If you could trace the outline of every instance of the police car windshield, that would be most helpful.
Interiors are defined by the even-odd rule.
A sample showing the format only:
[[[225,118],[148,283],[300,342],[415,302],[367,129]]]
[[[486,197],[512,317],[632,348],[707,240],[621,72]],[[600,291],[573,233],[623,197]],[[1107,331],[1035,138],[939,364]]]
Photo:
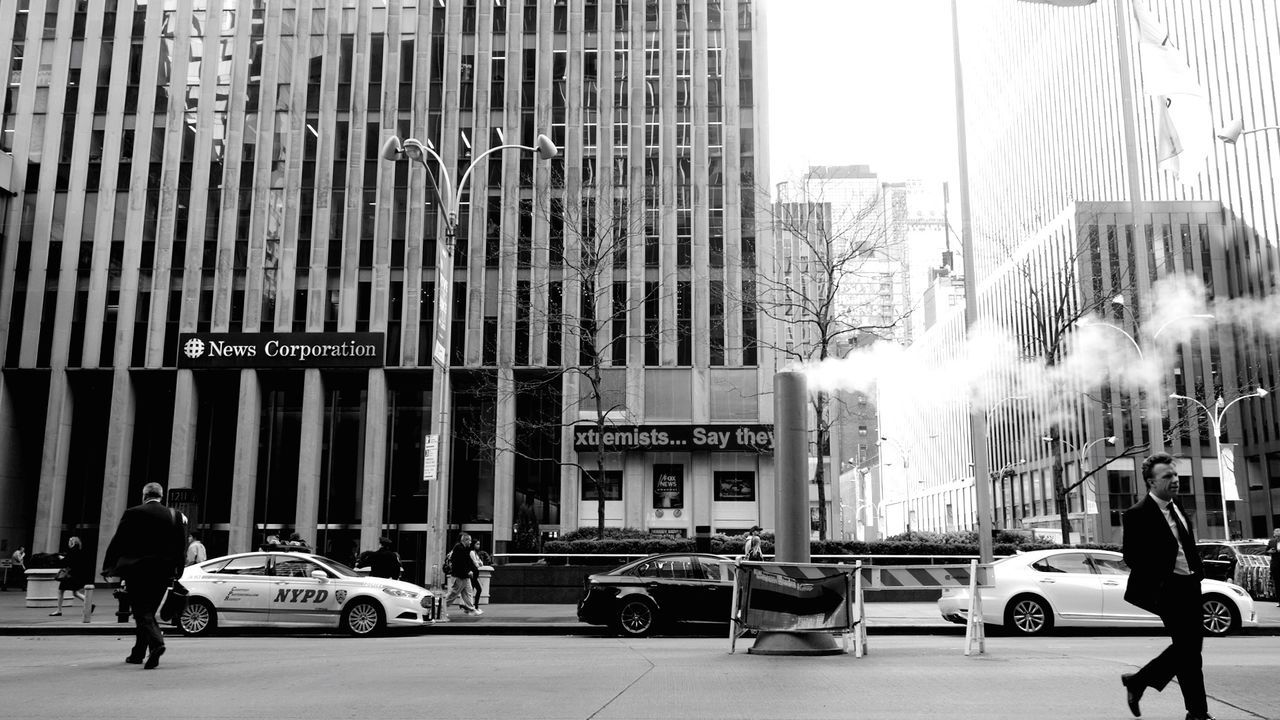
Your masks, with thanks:
[[[336,561],[325,559],[325,565],[341,576],[350,577],[361,577],[362,575],[354,570]]]

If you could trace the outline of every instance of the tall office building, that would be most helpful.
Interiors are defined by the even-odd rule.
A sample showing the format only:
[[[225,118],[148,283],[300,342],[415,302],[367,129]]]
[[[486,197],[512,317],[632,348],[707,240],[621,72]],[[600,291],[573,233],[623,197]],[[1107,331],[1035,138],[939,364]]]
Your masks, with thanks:
[[[1041,3],[961,4],[958,27],[963,80],[971,219],[979,285],[980,315],[1024,331],[1034,319],[1023,300],[1035,285],[1017,277],[1020,265],[1032,268],[1042,290],[1063,276],[1064,261],[1074,266],[1072,309],[1093,308],[1088,313],[1144,342],[1160,328],[1143,325],[1153,314],[1152,287],[1169,276],[1189,276],[1204,286],[1210,301],[1257,302],[1275,298],[1280,228],[1272,176],[1280,166],[1274,135],[1246,135],[1233,145],[1212,140],[1213,126],[1240,117],[1246,129],[1275,125],[1280,51],[1275,7],[1237,0],[1208,4],[1185,0],[1106,0],[1082,7],[1057,7]],[[1175,435],[1164,447],[1180,456],[1185,502],[1195,509],[1200,536],[1261,535],[1280,523],[1280,408],[1274,394],[1234,404],[1223,420],[1222,442],[1235,444],[1235,482],[1243,501],[1232,503],[1224,526],[1220,468],[1210,424],[1195,404],[1166,397],[1171,392],[1192,397],[1207,406],[1279,384],[1276,339],[1264,322],[1223,312],[1210,326],[1183,328],[1159,388],[1132,388],[1113,378],[1094,387],[1073,421],[1062,424],[1069,482],[1087,468],[1136,446],[1139,460],[1166,430]],[[998,526],[1057,528],[1057,509],[1052,491],[1052,445],[1039,439],[1047,428],[1022,419],[1045,408],[1022,408],[1014,401],[998,408],[987,440],[991,470],[1001,472],[993,506]],[[1195,138],[1211,145],[1206,161],[1182,167],[1183,183],[1159,167],[1163,139],[1156,99],[1144,95],[1144,77],[1154,77],[1134,14],[1135,2],[1152,13],[1208,98],[1209,116]],[[1098,475],[1095,496],[1071,500],[1071,512],[1091,526],[1090,537],[1114,541],[1119,535],[1119,511],[1142,495],[1143,487],[1134,459],[1122,458]],[[935,341],[958,348],[955,329],[939,328]],[[967,434],[952,450],[967,455]],[[1091,447],[1082,464],[1076,456],[1085,445]]]
[[[204,531],[211,553],[247,550],[272,531],[295,530],[321,550],[343,558],[391,534],[418,580],[426,577],[446,539],[466,529],[495,551],[509,548],[518,507],[550,533],[595,523],[595,487],[577,469],[595,463],[568,425],[589,417],[577,368],[593,346],[611,348],[601,364],[610,427],[604,483],[607,523],[685,532],[742,529],[773,516],[768,442],[770,361],[755,342],[771,329],[753,305],[753,274],[771,251],[754,211],[754,187],[768,187],[762,9],[750,0],[695,2],[684,0],[294,0],[17,0],[0,4],[0,65],[8,69],[0,145],[14,160],[0,184],[14,189],[0,275],[0,433],[0,539],[50,552],[75,533],[100,552],[121,513],[148,480],[162,482]],[[605,221],[617,242],[589,289],[574,274],[583,239]],[[444,160],[423,168],[378,157],[391,135],[416,138]],[[437,190],[462,178],[455,248],[437,268],[437,246],[447,240]],[[522,149],[486,152],[501,145],[533,146],[544,133],[561,149],[549,163]],[[449,288],[448,333],[435,334],[434,303],[443,278]],[[440,398],[432,358],[442,337],[451,393]],[[551,424],[526,430],[525,420],[551,415]],[[705,442],[712,429],[732,441]]]

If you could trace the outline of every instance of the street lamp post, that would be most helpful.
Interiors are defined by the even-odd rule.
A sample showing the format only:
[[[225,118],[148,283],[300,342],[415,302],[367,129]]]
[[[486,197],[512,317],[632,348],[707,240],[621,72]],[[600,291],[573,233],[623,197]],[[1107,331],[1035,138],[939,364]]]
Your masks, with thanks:
[[[1149,427],[1152,449],[1160,449],[1164,448],[1162,432],[1156,428],[1161,428],[1160,422],[1163,415],[1163,409],[1159,403],[1159,380],[1153,391],[1147,391],[1151,406],[1148,410],[1155,416],[1148,419],[1147,423]],[[1123,335],[1132,345],[1140,360],[1145,362],[1146,356],[1141,347],[1134,337],[1124,329],[1116,325],[1106,322],[1089,320],[1084,326],[1108,328]],[[1164,322],[1151,337],[1151,343],[1155,343],[1163,332],[1176,322],[1191,319],[1213,319],[1214,315],[1206,313],[1196,313],[1176,316]],[[1115,305],[1128,310],[1122,295],[1117,295],[1110,301]]]
[[[1232,119],[1217,131],[1217,137],[1225,143],[1234,145],[1240,137],[1260,132],[1271,130],[1280,130],[1280,125],[1274,126],[1267,126],[1245,130],[1243,126],[1243,120],[1237,117]]]
[[[1250,393],[1242,395],[1226,404],[1220,395],[1216,401],[1212,411],[1206,405],[1193,398],[1175,393],[1168,395],[1172,399],[1179,399],[1188,401],[1193,403],[1202,409],[1210,421],[1214,437],[1216,453],[1219,461],[1219,475],[1222,504],[1224,535],[1224,540],[1231,540],[1228,513],[1225,471],[1225,464],[1222,458],[1221,440],[1222,422],[1228,409],[1237,402],[1249,398],[1264,398],[1270,393],[1265,389],[1260,387]]]
[[[535,146],[504,144],[493,147],[480,154],[471,162],[455,186],[449,172],[448,165],[430,143],[413,138],[402,139],[393,135],[382,144],[380,155],[382,159],[392,161],[416,161],[421,165],[444,212],[445,242],[436,244],[436,275],[434,336],[432,357],[433,379],[432,387],[431,434],[437,444],[436,468],[424,468],[424,477],[429,477],[434,469],[434,479],[428,490],[430,519],[425,554],[427,564],[443,556],[448,527],[451,479],[447,457],[448,445],[444,436],[449,405],[450,385],[449,361],[451,334],[451,291],[453,268],[453,258],[461,197],[473,170],[490,154],[504,150],[519,150],[535,153],[541,159],[550,159],[558,155],[558,147],[545,135],[538,135]],[[439,182],[432,173],[427,163],[428,156],[435,160],[439,168]],[[432,574],[426,582],[434,582],[434,569],[423,568]]]
[[[995,508],[997,496],[1002,503],[1004,499],[1003,486],[1003,482],[999,482],[999,486],[997,489],[997,482],[1003,480],[1005,474],[1015,466],[1025,464],[1026,458],[1020,458],[1016,460],[1008,462],[997,470],[991,473],[992,489],[991,495],[992,503],[993,531],[995,528]],[[1006,510],[1011,516],[1013,509],[1010,501],[1010,505],[1006,506]],[[1008,527],[1008,523],[1004,521],[1003,526]],[[1010,494],[1010,500],[1012,500],[1012,491]],[[1003,521],[1004,512],[1001,515]]]
[[[897,441],[887,437],[881,436],[880,441],[891,442],[896,447],[903,462],[904,477],[906,492],[906,509],[905,513],[906,531],[909,538],[912,534],[911,509],[912,500],[911,495],[912,480],[910,474],[910,453]],[[930,435],[930,439],[938,437],[937,435]]]

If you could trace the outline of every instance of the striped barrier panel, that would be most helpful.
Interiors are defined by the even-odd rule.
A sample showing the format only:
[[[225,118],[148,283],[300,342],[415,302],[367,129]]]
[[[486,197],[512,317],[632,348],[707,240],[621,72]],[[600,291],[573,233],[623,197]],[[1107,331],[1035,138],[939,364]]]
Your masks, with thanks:
[[[994,587],[994,578],[991,566],[972,560],[968,564],[942,565],[865,566],[858,563],[854,590],[857,618],[855,644],[855,655],[860,657],[867,653],[866,629],[863,594],[866,591],[907,588],[944,588],[965,587],[969,588],[970,606],[966,630],[964,655],[971,655],[975,646],[979,654],[985,654],[985,628],[983,624],[982,599],[978,589]]]
[[[864,579],[864,590],[875,590],[909,588],[965,587],[971,585],[976,573],[977,587],[992,587],[989,565],[978,565],[975,561],[970,564],[960,565],[865,566],[860,569]]]

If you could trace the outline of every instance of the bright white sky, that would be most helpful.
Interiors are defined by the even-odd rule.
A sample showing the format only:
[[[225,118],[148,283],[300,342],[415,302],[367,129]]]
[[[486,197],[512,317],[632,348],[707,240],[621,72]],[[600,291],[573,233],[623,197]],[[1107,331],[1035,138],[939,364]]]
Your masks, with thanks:
[[[884,180],[952,180],[957,174],[950,10],[949,0],[774,0],[768,3],[767,25],[771,178],[773,184],[802,173],[809,165],[866,164]]]

